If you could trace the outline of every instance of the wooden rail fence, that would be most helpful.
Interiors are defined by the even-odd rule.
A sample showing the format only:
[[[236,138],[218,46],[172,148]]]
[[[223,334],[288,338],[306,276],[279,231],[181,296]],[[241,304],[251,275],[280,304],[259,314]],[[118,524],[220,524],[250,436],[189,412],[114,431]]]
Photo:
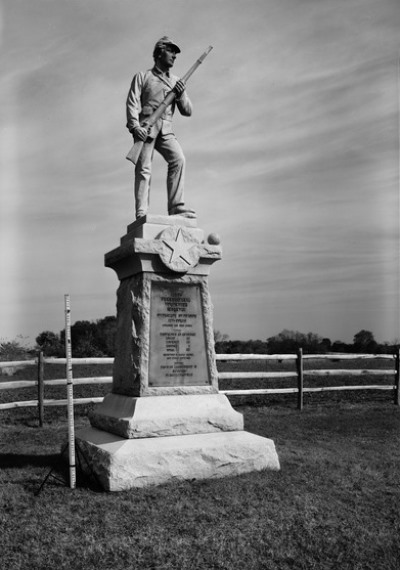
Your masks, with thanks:
[[[217,361],[294,361],[294,370],[279,372],[218,372],[218,380],[297,378],[297,387],[285,388],[271,388],[236,390],[220,390],[220,393],[228,395],[256,395],[297,393],[297,406],[299,410],[303,409],[304,401],[303,394],[309,392],[337,391],[352,390],[388,390],[393,391],[394,404],[400,406],[400,348],[395,355],[387,354],[376,355],[370,354],[343,354],[335,353],[312,355],[303,353],[301,349],[295,354],[216,354]],[[44,365],[61,364],[66,364],[66,358],[45,358],[41,351],[36,359],[31,360],[0,362],[0,369],[15,368],[33,365],[37,366],[37,380],[16,380],[5,382],[0,382],[0,391],[37,386],[37,400],[10,402],[0,404],[0,410],[24,407],[37,407],[40,427],[44,421],[44,406],[62,406],[67,404],[67,399],[44,399],[44,386],[59,386],[68,384],[66,378],[44,380]],[[304,387],[304,377],[341,376],[393,376],[393,384],[386,385],[378,384],[368,385]],[[312,370],[304,369],[304,360],[328,359],[332,361],[347,360],[370,360],[383,359],[393,362],[394,366],[390,369],[320,369]],[[112,384],[112,376],[101,376],[99,377],[77,378],[73,381],[74,385],[103,384]],[[72,364],[78,365],[103,364],[112,364],[115,358],[72,358]],[[74,404],[98,403],[102,401],[103,397],[93,397],[89,398],[74,398]]]

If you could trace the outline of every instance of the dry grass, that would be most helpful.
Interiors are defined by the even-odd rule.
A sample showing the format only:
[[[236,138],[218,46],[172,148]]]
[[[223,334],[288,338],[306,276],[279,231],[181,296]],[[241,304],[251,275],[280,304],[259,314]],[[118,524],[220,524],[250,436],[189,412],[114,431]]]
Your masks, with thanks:
[[[0,529],[2,540],[1,569],[73,570],[126,570],[294,569],[397,570],[400,557],[400,490],[398,480],[400,464],[400,410],[390,403],[375,403],[311,406],[300,413],[291,407],[241,407],[247,430],[274,439],[283,469],[279,472],[260,472],[221,480],[181,482],[146,489],[112,494],[97,492],[83,481],[75,491],[51,481],[37,498],[34,493],[57,457],[60,446],[66,437],[66,424],[64,411],[53,409],[49,424],[40,430],[33,415],[22,424],[10,420],[1,423],[1,490]],[[78,427],[88,423],[84,415],[78,415],[76,422]]]

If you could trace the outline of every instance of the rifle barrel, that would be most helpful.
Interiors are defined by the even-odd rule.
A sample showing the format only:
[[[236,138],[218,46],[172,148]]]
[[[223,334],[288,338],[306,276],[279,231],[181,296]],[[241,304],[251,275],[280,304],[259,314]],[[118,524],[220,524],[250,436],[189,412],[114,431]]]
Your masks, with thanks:
[[[209,46],[205,52],[199,57],[193,65],[186,73],[182,78],[182,81],[187,81],[197,68],[203,61],[213,48],[213,46]]]

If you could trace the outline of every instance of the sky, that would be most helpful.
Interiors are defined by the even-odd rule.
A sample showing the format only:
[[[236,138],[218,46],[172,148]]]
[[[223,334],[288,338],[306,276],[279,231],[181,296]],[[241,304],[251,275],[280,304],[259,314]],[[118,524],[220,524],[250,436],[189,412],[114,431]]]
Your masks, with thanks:
[[[287,329],[348,342],[363,328],[372,332],[379,343],[399,339],[399,51],[400,3],[396,0],[88,0],[3,0],[0,5],[0,339],[33,338],[46,329],[57,332],[64,328],[64,294],[70,294],[72,321],[97,319],[116,314],[117,275],[104,265],[104,254],[117,246],[128,225],[134,221],[133,168],[124,158],[132,143],[126,127],[125,102],[133,74],[151,68],[153,46],[165,34],[181,47],[173,72],[181,77],[210,44],[213,49],[186,87],[195,109],[191,118],[175,115],[174,128],[187,160],[185,203],[196,210],[200,229],[221,235],[223,259],[212,266],[209,282],[214,309],[214,328],[234,339],[265,339]],[[165,162],[159,155],[154,158],[150,213],[166,214]]]

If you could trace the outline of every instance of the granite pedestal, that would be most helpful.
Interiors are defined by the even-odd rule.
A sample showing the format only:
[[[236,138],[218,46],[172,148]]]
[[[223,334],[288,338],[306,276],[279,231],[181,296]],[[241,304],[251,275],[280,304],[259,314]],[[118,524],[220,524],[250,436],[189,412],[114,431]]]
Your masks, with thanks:
[[[117,297],[117,330],[112,392],[95,409],[90,418],[92,427],[79,431],[76,436],[92,467],[105,489],[112,491],[163,483],[173,479],[194,479],[220,477],[264,469],[279,469],[279,462],[273,441],[243,431],[243,416],[233,409],[227,397],[218,393],[218,377],[215,359],[211,300],[208,287],[208,277],[211,265],[221,258],[221,248],[214,236],[206,242],[203,231],[197,227],[196,221],[178,216],[148,216],[130,225],[118,248],[105,255],[105,265],[114,269],[120,281]]]

